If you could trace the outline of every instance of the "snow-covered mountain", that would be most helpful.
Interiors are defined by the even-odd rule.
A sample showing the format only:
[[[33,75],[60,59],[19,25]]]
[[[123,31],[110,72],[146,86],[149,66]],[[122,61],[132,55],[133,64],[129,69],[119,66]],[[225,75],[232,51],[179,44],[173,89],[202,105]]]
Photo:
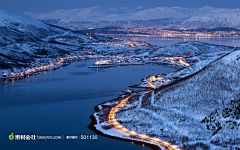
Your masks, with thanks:
[[[170,7],[158,7],[144,10],[138,9],[119,8],[115,8],[99,6],[93,6],[93,7],[68,10],[58,10],[46,13],[36,13],[26,12],[23,14],[39,19],[44,20],[49,22],[63,27],[75,29],[78,28],[88,28],[117,27],[124,27],[128,28],[137,27],[147,27],[170,28],[183,28],[187,27],[194,28],[216,28],[223,27],[240,28],[240,9],[215,8],[213,7],[207,6],[199,8],[192,8]]]
[[[0,76],[3,70],[5,72],[10,72],[18,70],[24,70],[32,65],[37,62],[52,61],[57,57],[63,56],[65,54],[69,54],[75,51],[80,51],[84,45],[90,41],[89,36],[84,33],[76,32],[66,29],[46,24],[41,21],[19,14],[0,9]]]
[[[22,41],[35,41],[35,42],[39,40],[39,38],[43,38],[49,35],[55,34],[56,33],[52,28],[41,21],[28,17],[23,15],[8,11],[0,9],[0,42],[1,46],[8,45]]]
[[[102,20],[106,20],[104,19],[105,17],[114,18],[115,16],[119,16],[123,15],[126,16],[131,15],[137,12],[137,9],[129,9],[125,7],[117,8],[107,7],[101,6],[97,5],[99,6],[95,6],[87,8],[82,8],[67,10],[62,9],[49,12],[45,13],[45,12],[40,13],[26,12],[22,14],[38,19],[42,20],[46,20],[49,19],[54,20],[69,19],[72,21],[74,21],[76,19],[87,20],[91,20],[92,18]]]
[[[9,26],[14,25],[13,23],[21,25],[21,26],[23,25],[27,26],[25,25],[31,26],[29,25],[35,26],[39,28],[47,28],[47,25],[40,21],[23,15],[8,11],[0,9],[0,24],[1,28],[3,26]]]

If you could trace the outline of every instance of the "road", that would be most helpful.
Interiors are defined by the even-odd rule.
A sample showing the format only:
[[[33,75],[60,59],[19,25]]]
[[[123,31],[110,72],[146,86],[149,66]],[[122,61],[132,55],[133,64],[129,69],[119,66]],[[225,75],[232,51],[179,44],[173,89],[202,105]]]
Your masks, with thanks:
[[[139,134],[135,131],[131,131],[122,125],[118,122],[117,123],[116,115],[119,109],[125,106],[128,100],[133,97],[139,95],[148,93],[152,92],[156,87],[151,83],[155,80],[151,76],[150,80],[151,79],[148,83],[148,84],[152,89],[143,92],[138,94],[134,93],[134,94],[128,96],[122,100],[121,100],[119,104],[112,108],[109,115],[109,121],[114,127],[115,128],[122,132],[124,132],[128,134],[130,136],[134,136],[134,137],[148,142],[152,142],[156,145],[160,145],[158,146],[163,147],[167,150],[181,150],[178,146],[174,145],[173,145],[167,141],[163,141],[160,139],[155,137],[151,137],[145,134]]]

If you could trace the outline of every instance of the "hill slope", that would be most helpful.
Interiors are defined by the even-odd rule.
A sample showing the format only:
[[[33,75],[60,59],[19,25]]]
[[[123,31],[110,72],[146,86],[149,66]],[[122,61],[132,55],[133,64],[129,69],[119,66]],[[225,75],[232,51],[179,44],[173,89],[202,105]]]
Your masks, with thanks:
[[[38,20],[19,14],[12,12],[7,11],[0,9],[0,74],[3,72],[11,72],[17,69],[24,70],[28,67],[31,67],[35,62],[41,63],[41,62],[53,60],[57,57],[63,56],[65,54],[69,54],[74,51],[77,51],[82,48],[85,44],[89,42],[89,36],[84,33],[73,32],[70,30],[54,26],[48,25]]]
[[[145,134],[158,137],[163,140],[169,141],[185,149],[205,149],[209,150],[226,149],[239,149],[238,145],[240,144],[239,134],[240,118],[239,106],[240,102],[239,92],[240,88],[240,80],[239,76],[240,68],[240,50],[233,52],[209,65],[208,67],[192,77],[154,92],[154,97],[149,95],[142,96],[142,99],[134,99],[128,103],[131,104],[138,104],[138,106],[124,109],[117,114],[117,118],[121,123],[121,124],[129,129]]]

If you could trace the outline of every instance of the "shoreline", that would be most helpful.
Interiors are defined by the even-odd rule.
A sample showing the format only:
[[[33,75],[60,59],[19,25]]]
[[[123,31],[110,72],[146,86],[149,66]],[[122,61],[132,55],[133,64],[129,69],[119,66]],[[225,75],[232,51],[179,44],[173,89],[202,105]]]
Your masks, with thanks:
[[[96,128],[94,125],[97,124],[97,121],[95,117],[94,118],[94,114],[93,114],[90,116],[91,122],[90,126],[89,124],[88,127],[89,129],[93,131],[93,132],[97,134],[105,137],[114,139],[127,142],[134,144],[140,145],[142,146],[146,146],[152,149],[157,150],[163,150],[157,146],[143,141],[139,141],[132,139],[128,139],[115,136],[113,136],[106,134],[105,133],[98,130]]]
[[[136,137],[138,136],[132,137],[121,136],[105,133],[106,129],[102,128],[104,130],[100,130],[95,126],[99,125],[101,126],[97,117],[96,114],[101,111],[100,107],[105,104],[110,102],[114,102],[116,103],[109,106],[108,105],[108,110],[105,114],[105,119],[106,117],[109,121],[108,117],[114,107],[115,107],[124,100],[120,95],[117,99],[113,99],[113,100],[102,103],[94,107],[96,113],[92,114],[90,117],[92,122],[91,123],[88,127],[90,129],[94,132],[100,135],[107,137],[124,141],[139,143],[141,145],[147,146],[154,149],[164,149],[181,150],[178,148],[171,148],[171,146],[176,146],[169,143],[166,148],[163,147],[167,145],[160,144],[165,142],[159,141],[155,142],[148,140],[153,138],[141,138],[140,140],[139,135],[137,139]],[[71,64],[71,62],[81,60],[87,60],[101,58],[110,58],[114,56],[93,55],[89,56],[84,56],[74,55],[67,58],[58,58],[55,60],[61,60],[61,62],[55,62],[58,63],[54,66],[51,65],[53,64],[48,64],[49,66],[46,66],[45,70],[41,70],[36,72],[30,71],[25,75],[21,78],[25,78],[35,74],[33,73],[39,74],[43,72],[44,71],[48,71],[55,70],[64,66]],[[161,89],[174,84],[181,81],[186,80],[186,79],[191,77],[203,70],[210,64],[234,51],[235,50],[233,50],[218,58],[212,61],[205,66],[188,74],[184,74],[187,76],[183,76],[175,80],[171,80],[165,84],[158,87],[146,86],[140,86],[141,84],[130,86],[129,87],[141,88],[145,88],[147,90],[142,90],[147,94],[151,92],[156,92]],[[8,80],[13,80],[19,78],[18,76],[16,77],[10,77],[6,79]],[[143,94],[142,91],[141,92],[137,92],[137,94],[133,94],[133,96],[138,96]],[[155,80],[151,80],[143,83],[142,84],[146,85],[146,83],[150,83]],[[172,65],[170,63],[166,66]],[[176,72],[180,70],[184,69],[180,69],[176,71]],[[110,127],[114,129],[114,126]],[[50,70],[48,70],[48,67],[49,67]],[[123,97],[126,98],[126,96]],[[155,62],[150,62],[153,63]]]
[[[89,129],[93,131],[93,132],[102,136],[118,140],[127,142],[131,142],[132,144],[143,145],[141,146],[146,146],[154,150],[164,150],[162,149],[158,146],[153,144],[146,141],[136,139],[132,138],[125,138],[117,136],[110,135],[103,132],[97,129],[95,125],[99,124],[98,123],[98,120],[95,115],[95,113],[90,116],[91,122],[88,126]],[[121,97],[118,97],[118,98],[110,100],[111,101],[104,102],[94,107],[95,112],[97,112],[102,111],[99,109],[99,105],[100,106],[103,104],[110,102],[116,102],[120,101]],[[108,116],[110,113],[110,111],[108,111],[106,116]]]
[[[129,97],[138,96],[142,94],[143,94],[143,92],[147,94],[155,90],[150,88],[144,88],[147,90],[142,91],[138,91],[135,93],[126,93],[125,92],[124,97],[119,96],[118,98],[110,100],[111,101],[104,102],[94,107],[94,109],[96,112],[90,116],[91,121],[92,121],[90,125],[87,127],[90,129],[94,132],[105,137],[106,137],[118,140],[130,142],[134,142],[135,143],[143,146],[147,146],[153,149],[154,150],[163,150],[167,149],[172,150],[182,150],[178,148],[173,148],[176,146],[174,145],[170,145],[170,143],[161,141],[154,141],[149,138],[149,139],[143,138],[142,139],[140,134],[140,136],[123,133],[118,132],[118,129],[113,126],[113,124],[105,129],[101,127],[101,129],[101,130],[96,126],[100,125],[100,122],[105,120],[100,120],[97,113],[101,112],[102,105],[106,104],[107,103],[113,103],[120,102],[117,104],[112,104],[112,105],[107,107],[105,105],[105,109],[108,109],[105,112],[104,118],[108,119],[113,108],[114,108],[127,98]],[[109,133],[103,132],[108,130],[112,130],[114,131],[109,131]],[[113,107],[110,106],[115,105],[114,107]]]
[[[2,74],[2,76],[0,76],[0,82],[4,82],[24,79],[25,78],[43,73],[53,71],[63,67],[65,67],[69,65],[73,62],[76,62],[81,61],[94,59],[101,58],[110,58],[114,56],[93,55],[74,55],[72,56],[63,57],[59,58],[54,58],[57,60],[61,60],[54,63],[46,64],[41,66],[35,67],[30,67],[25,69],[24,71],[20,72],[12,72],[7,74],[7,73]]]
[[[24,71],[20,72],[14,72],[6,74],[7,73],[2,74],[2,75],[0,78],[0,82],[5,82],[10,81],[14,82],[14,80],[19,80],[27,78],[38,74],[50,72],[69,65],[73,62],[77,62],[87,60],[89,60],[101,58],[113,58],[116,56],[105,56],[101,55],[83,56],[75,55],[65,58],[56,58],[56,60],[61,60],[59,61],[54,63],[46,64],[42,66],[34,67],[30,68],[26,68]],[[184,69],[183,67],[181,68],[177,65],[173,66],[174,65],[170,63],[152,62],[144,62],[146,63],[138,64],[132,64],[132,63],[121,65],[123,64],[119,65],[120,64],[110,66],[106,65],[100,65],[92,66],[88,66],[88,68],[108,68],[113,67],[132,66],[146,65],[152,63],[153,63],[157,65],[162,65],[180,70],[180,69]],[[132,86],[136,86],[136,87],[138,86],[134,85]],[[148,87],[144,87],[142,88],[146,88]]]
[[[121,99],[121,95],[116,99],[115,99],[99,104],[96,106],[94,108],[96,112],[90,116],[90,117],[92,121],[90,125],[87,127],[96,133],[100,133],[100,135],[101,135],[115,139],[125,141],[138,141],[140,140],[133,138],[127,138],[123,136],[120,135],[116,136],[111,135],[103,131],[106,131],[106,129],[104,129],[100,131],[96,126],[99,125],[101,126],[100,121],[104,122],[107,120],[99,120],[100,116],[98,119],[96,116],[99,112],[103,111],[99,108],[103,107],[101,106],[110,102],[118,102],[118,104],[113,104],[109,106],[108,107],[106,112],[105,110],[105,116],[103,117],[110,119],[109,116],[112,110],[113,109],[123,101],[125,100],[123,99]],[[218,60],[222,58],[239,49],[233,49],[235,50],[231,51],[220,57],[211,62],[199,70],[191,74],[184,77],[171,82],[165,85],[163,85],[155,89],[153,88],[147,87],[149,88],[141,87],[146,89],[146,94],[151,93],[149,92],[154,92],[154,93],[166,87],[176,84],[176,83],[187,79],[190,78],[195,75],[207,68],[209,65]],[[160,146],[155,143],[150,143],[143,139],[140,141],[141,144],[146,143],[150,144],[149,148],[156,149],[156,145],[159,149],[161,149],[160,147],[165,145],[160,144]],[[139,88],[139,84],[137,85],[129,86],[132,87]],[[139,93],[137,94],[132,94],[132,97],[141,95]],[[176,150],[173,148],[169,147],[162,148],[165,149],[169,149]],[[110,127],[113,128],[114,128],[114,126]],[[124,98],[126,97],[125,95]],[[131,96],[130,94],[129,96]],[[115,106],[112,106],[113,105]]]

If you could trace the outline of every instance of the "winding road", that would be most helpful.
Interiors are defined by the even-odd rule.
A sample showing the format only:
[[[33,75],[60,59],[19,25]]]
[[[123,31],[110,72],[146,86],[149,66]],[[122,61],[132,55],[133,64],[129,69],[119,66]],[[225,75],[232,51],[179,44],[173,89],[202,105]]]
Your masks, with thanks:
[[[154,78],[152,77],[150,77],[150,82],[148,82],[148,84],[152,89],[149,90],[138,94],[133,94],[128,96],[122,100],[121,100],[119,104],[112,108],[109,115],[109,121],[114,127],[115,128],[122,132],[129,134],[129,136],[134,136],[134,137],[148,142],[152,142],[152,143],[161,147],[163,147],[167,150],[182,150],[177,146],[172,144],[166,141],[162,141],[161,139],[155,137],[151,137],[145,134],[139,134],[135,131],[131,131],[119,123],[115,117],[116,117],[116,114],[120,108],[124,107],[129,99],[135,96],[142,94],[150,93],[151,92],[156,88],[152,83],[154,80]]]

